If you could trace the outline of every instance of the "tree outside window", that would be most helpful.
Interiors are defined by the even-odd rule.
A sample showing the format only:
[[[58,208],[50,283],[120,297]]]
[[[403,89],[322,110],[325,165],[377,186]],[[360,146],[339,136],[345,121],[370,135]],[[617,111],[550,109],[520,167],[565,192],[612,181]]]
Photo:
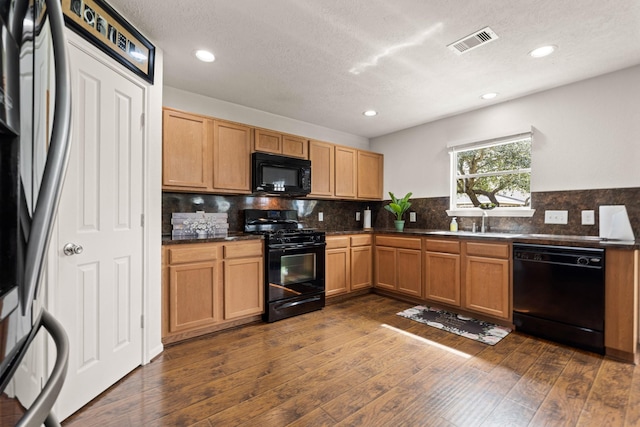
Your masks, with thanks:
[[[530,182],[531,168],[531,137],[527,136],[495,143],[478,145],[471,148],[452,150],[452,164],[455,183],[452,187],[452,209],[460,209],[478,207],[482,204],[498,207],[517,208],[531,208]]]

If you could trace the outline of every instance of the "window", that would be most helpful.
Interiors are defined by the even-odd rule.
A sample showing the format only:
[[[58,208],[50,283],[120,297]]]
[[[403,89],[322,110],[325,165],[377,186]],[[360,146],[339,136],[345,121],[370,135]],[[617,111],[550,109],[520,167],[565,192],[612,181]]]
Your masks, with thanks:
[[[494,206],[499,210],[507,208],[520,210],[531,209],[530,177],[531,173],[531,134],[527,133],[505,138],[451,148],[450,152],[452,181],[451,190],[451,209],[457,211],[479,207],[482,203]]]

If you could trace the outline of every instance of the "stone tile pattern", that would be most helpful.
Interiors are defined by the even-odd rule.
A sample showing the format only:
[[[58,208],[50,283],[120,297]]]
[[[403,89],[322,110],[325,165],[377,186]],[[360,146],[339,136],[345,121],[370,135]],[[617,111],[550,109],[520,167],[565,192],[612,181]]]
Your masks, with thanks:
[[[275,197],[212,195],[163,192],[162,235],[171,233],[170,217],[172,212],[194,212],[199,209],[208,212],[225,212],[229,214],[229,232],[242,232],[244,222],[243,209],[292,209],[298,211],[299,218],[305,227],[329,231],[362,230],[362,220],[355,221],[355,212],[363,212],[367,205],[372,211],[372,226],[379,229],[393,228],[394,215],[386,211],[383,206],[389,202],[371,202],[299,199]],[[640,240],[640,187],[634,188],[540,192],[532,193],[532,204],[535,210],[534,216],[530,218],[487,218],[488,231],[545,234],[598,236],[599,232],[598,225],[598,205],[625,204],[636,238]],[[409,210],[417,212],[417,221],[413,223],[408,221],[410,215],[405,215],[405,228],[444,230],[448,229],[450,220],[445,211],[449,208],[449,197],[444,197],[410,199],[413,205]],[[568,225],[544,224],[544,210],[569,210]],[[595,226],[581,225],[581,210],[595,210]],[[471,230],[474,220],[479,228],[480,217],[459,218],[459,230]],[[324,212],[324,222],[318,222],[318,212]]]

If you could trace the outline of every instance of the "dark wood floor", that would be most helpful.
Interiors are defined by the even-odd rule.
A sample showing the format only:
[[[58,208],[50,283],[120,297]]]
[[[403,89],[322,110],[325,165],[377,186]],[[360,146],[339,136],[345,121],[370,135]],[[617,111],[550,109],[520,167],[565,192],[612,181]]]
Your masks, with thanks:
[[[495,346],[489,346],[394,315],[412,305],[371,294],[327,307],[320,311],[270,324],[257,324],[169,347],[153,362],[136,370],[66,421],[64,426],[262,426],[604,426],[640,426],[640,368],[517,333],[512,333]]]

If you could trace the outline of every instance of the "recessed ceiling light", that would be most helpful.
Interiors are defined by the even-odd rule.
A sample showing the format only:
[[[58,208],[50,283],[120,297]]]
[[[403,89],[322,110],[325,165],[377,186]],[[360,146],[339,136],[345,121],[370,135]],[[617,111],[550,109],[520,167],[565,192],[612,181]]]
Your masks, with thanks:
[[[215,61],[215,57],[214,54],[206,50],[199,50],[195,51],[195,56],[200,60],[204,62],[211,62]]]
[[[529,53],[530,56],[535,58],[539,58],[547,56],[554,52],[557,48],[557,46],[553,45],[549,45],[547,46],[543,46],[535,49],[530,52]]]
[[[486,93],[480,96],[480,98],[486,100],[493,99],[497,97],[498,93],[494,92],[489,92],[491,93]]]
[[[378,113],[377,111],[373,110],[368,110],[364,112],[363,111],[363,115],[367,116],[368,117],[372,117],[377,115]]]

